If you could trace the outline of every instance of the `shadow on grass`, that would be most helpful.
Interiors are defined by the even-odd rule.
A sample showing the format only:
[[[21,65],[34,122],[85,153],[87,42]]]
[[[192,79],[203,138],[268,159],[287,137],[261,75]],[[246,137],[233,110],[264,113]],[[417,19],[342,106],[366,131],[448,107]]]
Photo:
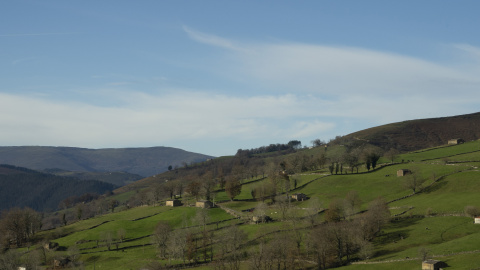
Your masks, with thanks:
[[[422,193],[427,194],[435,192],[441,189],[447,185],[449,183],[445,180],[441,182],[438,182],[434,184],[433,185],[426,188],[422,191]]]
[[[405,230],[399,230],[381,235],[379,236],[375,239],[375,243],[379,245],[384,245],[392,243],[395,243],[404,239],[410,236],[410,231],[412,230],[403,229]]]
[[[422,216],[413,216],[411,217],[398,217],[394,219],[392,219],[390,223],[386,226],[386,229],[395,229],[408,227],[416,224],[425,218]]]
[[[385,246],[390,244],[400,242],[410,236],[412,230],[407,228],[420,222],[424,217],[415,216],[413,217],[398,218],[391,221],[385,229],[390,231],[386,233],[383,233],[375,238],[374,242],[376,246],[381,247]],[[399,246],[393,248],[385,249],[381,249],[376,252],[375,253],[374,257],[383,257],[382,260],[390,259],[397,256],[394,255],[390,256],[385,256],[399,252],[405,249],[405,247]]]
[[[90,256],[87,260],[84,261],[87,263],[92,263],[92,264],[97,261],[99,260],[100,256],[98,255],[92,255],[94,256]]]

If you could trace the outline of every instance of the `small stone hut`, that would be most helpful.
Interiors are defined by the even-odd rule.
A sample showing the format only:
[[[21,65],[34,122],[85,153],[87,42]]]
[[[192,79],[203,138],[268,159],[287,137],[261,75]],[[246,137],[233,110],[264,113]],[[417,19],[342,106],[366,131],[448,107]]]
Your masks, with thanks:
[[[455,145],[465,143],[465,140],[464,140],[460,138],[455,138],[457,139],[452,139],[448,140],[448,145]]]
[[[260,215],[256,216],[253,216],[252,219],[253,223],[257,224],[263,222],[268,222],[272,220],[269,216],[265,215]]]
[[[67,266],[70,261],[68,258],[60,258],[58,259],[54,259],[53,264],[54,264],[54,268],[62,268]]]
[[[401,177],[412,173],[409,169],[401,169],[397,171],[397,177]]]
[[[58,248],[59,246],[59,244],[55,242],[50,242],[46,243],[43,245],[44,249],[49,250],[54,250]]]
[[[197,201],[195,206],[197,207],[204,208],[211,208],[213,207],[213,203],[211,201],[207,200],[200,200],[202,201]]]
[[[175,200],[167,200],[166,202],[166,206],[176,207],[177,206],[181,206],[181,201],[179,200],[173,199]]]
[[[474,218],[474,224],[480,224],[480,216],[478,216]]]
[[[446,265],[444,262],[436,260],[427,260],[422,262],[422,270],[439,270],[443,267],[446,267]]]
[[[307,196],[305,194],[301,193],[295,193],[297,194],[293,194],[292,193],[291,198],[298,201],[303,201],[307,199]]]

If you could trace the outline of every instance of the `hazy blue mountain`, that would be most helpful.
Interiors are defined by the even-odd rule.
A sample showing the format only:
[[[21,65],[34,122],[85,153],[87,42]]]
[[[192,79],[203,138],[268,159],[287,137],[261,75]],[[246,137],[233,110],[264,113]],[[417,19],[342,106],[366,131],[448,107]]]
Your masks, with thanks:
[[[187,164],[204,161],[212,157],[175,148],[167,147],[129,148],[93,149],[69,147],[27,146],[11,146],[7,147],[0,147],[0,164],[8,164],[38,170],[52,169],[53,168],[69,171],[84,172],[126,172],[143,176],[148,176],[157,174],[168,170],[168,166],[180,166],[185,163]]]

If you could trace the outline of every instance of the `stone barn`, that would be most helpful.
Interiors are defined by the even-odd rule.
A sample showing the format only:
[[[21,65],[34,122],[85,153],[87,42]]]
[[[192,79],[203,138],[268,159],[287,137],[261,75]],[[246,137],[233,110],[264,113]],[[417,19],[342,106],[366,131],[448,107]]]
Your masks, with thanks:
[[[269,216],[265,215],[261,215],[257,216],[253,216],[252,219],[253,223],[257,224],[259,223],[268,222],[272,220]]]
[[[298,201],[303,201],[307,199],[307,196],[305,194],[301,193],[295,193],[297,194],[293,194],[292,193],[291,198]]]
[[[397,171],[397,177],[405,176],[405,175],[413,173],[409,170],[407,169],[401,169]]]
[[[451,139],[448,141],[448,145],[455,145],[465,143],[465,141],[464,140],[460,138],[455,138],[457,139]]]
[[[43,245],[44,249],[49,250],[54,250],[58,248],[59,246],[59,244],[55,242],[50,242],[46,243]]]
[[[197,201],[195,206],[197,207],[204,208],[211,208],[213,207],[213,203],[211,201],[205,200],[200,200],[202,201]]]
[[[474,218],[474,224],[480,224],[480,216],[478,216]]]
[[[177,207],[175,206],[180,206],[182,205],[180,200],[179,200],[173,199],[175,200],[167,200],[166,202],[166,206]]]
[[[53,263],[54,267],[54,269],[60,268],[64,268],[65,267],[69,264],[70,260],[67,258],[62,258],[60,259],[54,259]]]
[[[446,265],[444,262],[436,260],[427,260],[422,262],[422,270],[439,270],[443,268],[441,267],[446,267]]]

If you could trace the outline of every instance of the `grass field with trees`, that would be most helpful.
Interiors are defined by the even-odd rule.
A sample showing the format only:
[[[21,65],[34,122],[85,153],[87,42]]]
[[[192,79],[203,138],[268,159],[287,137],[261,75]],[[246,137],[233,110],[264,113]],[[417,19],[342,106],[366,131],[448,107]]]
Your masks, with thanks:
[[[472,269],[480,267],[480,224],[474,224],[473,216],[480,215],[480,173],[477,168],[480,163],[480,142],[474,141],[455,146],[445,146],[402,154],[391,154],[369,145],[359,145],[355,142],[286,151],[276,155],[275,151],[254,153],[240,151],[240,155],[166,172],[137,182],[104,199],[119,205],[90,218],[79,216],[49,230],[37,231],[14,246],[7,212],[3,213],[0,229],[4,237],[0,241],[3,252],[0,260],[4,265],[14,261],[43,268],[53,265],[55,261],[68,258],[68,267],[83,269],[243,269],[419,269],[424,257],[443,261],[453,269]],[[205,209],[194,206],[195,201],[207,198],[215,202],[216,207]],[[182,200],[183,206],[167,208],[164,201],[173,197]],[[301,201],[291,200],[291,194],[304,193],[308,199]],[[77,210],[73,208],[59,211],[51,217],[61,219],[62,214]],[[57,243],[59,247],[46,250],[42,245],[51,242]],[[410,173],[398,178],[397,173],[401,169],[408,169]],[[373,166],[371,157],[374,153],[379,157]]]

